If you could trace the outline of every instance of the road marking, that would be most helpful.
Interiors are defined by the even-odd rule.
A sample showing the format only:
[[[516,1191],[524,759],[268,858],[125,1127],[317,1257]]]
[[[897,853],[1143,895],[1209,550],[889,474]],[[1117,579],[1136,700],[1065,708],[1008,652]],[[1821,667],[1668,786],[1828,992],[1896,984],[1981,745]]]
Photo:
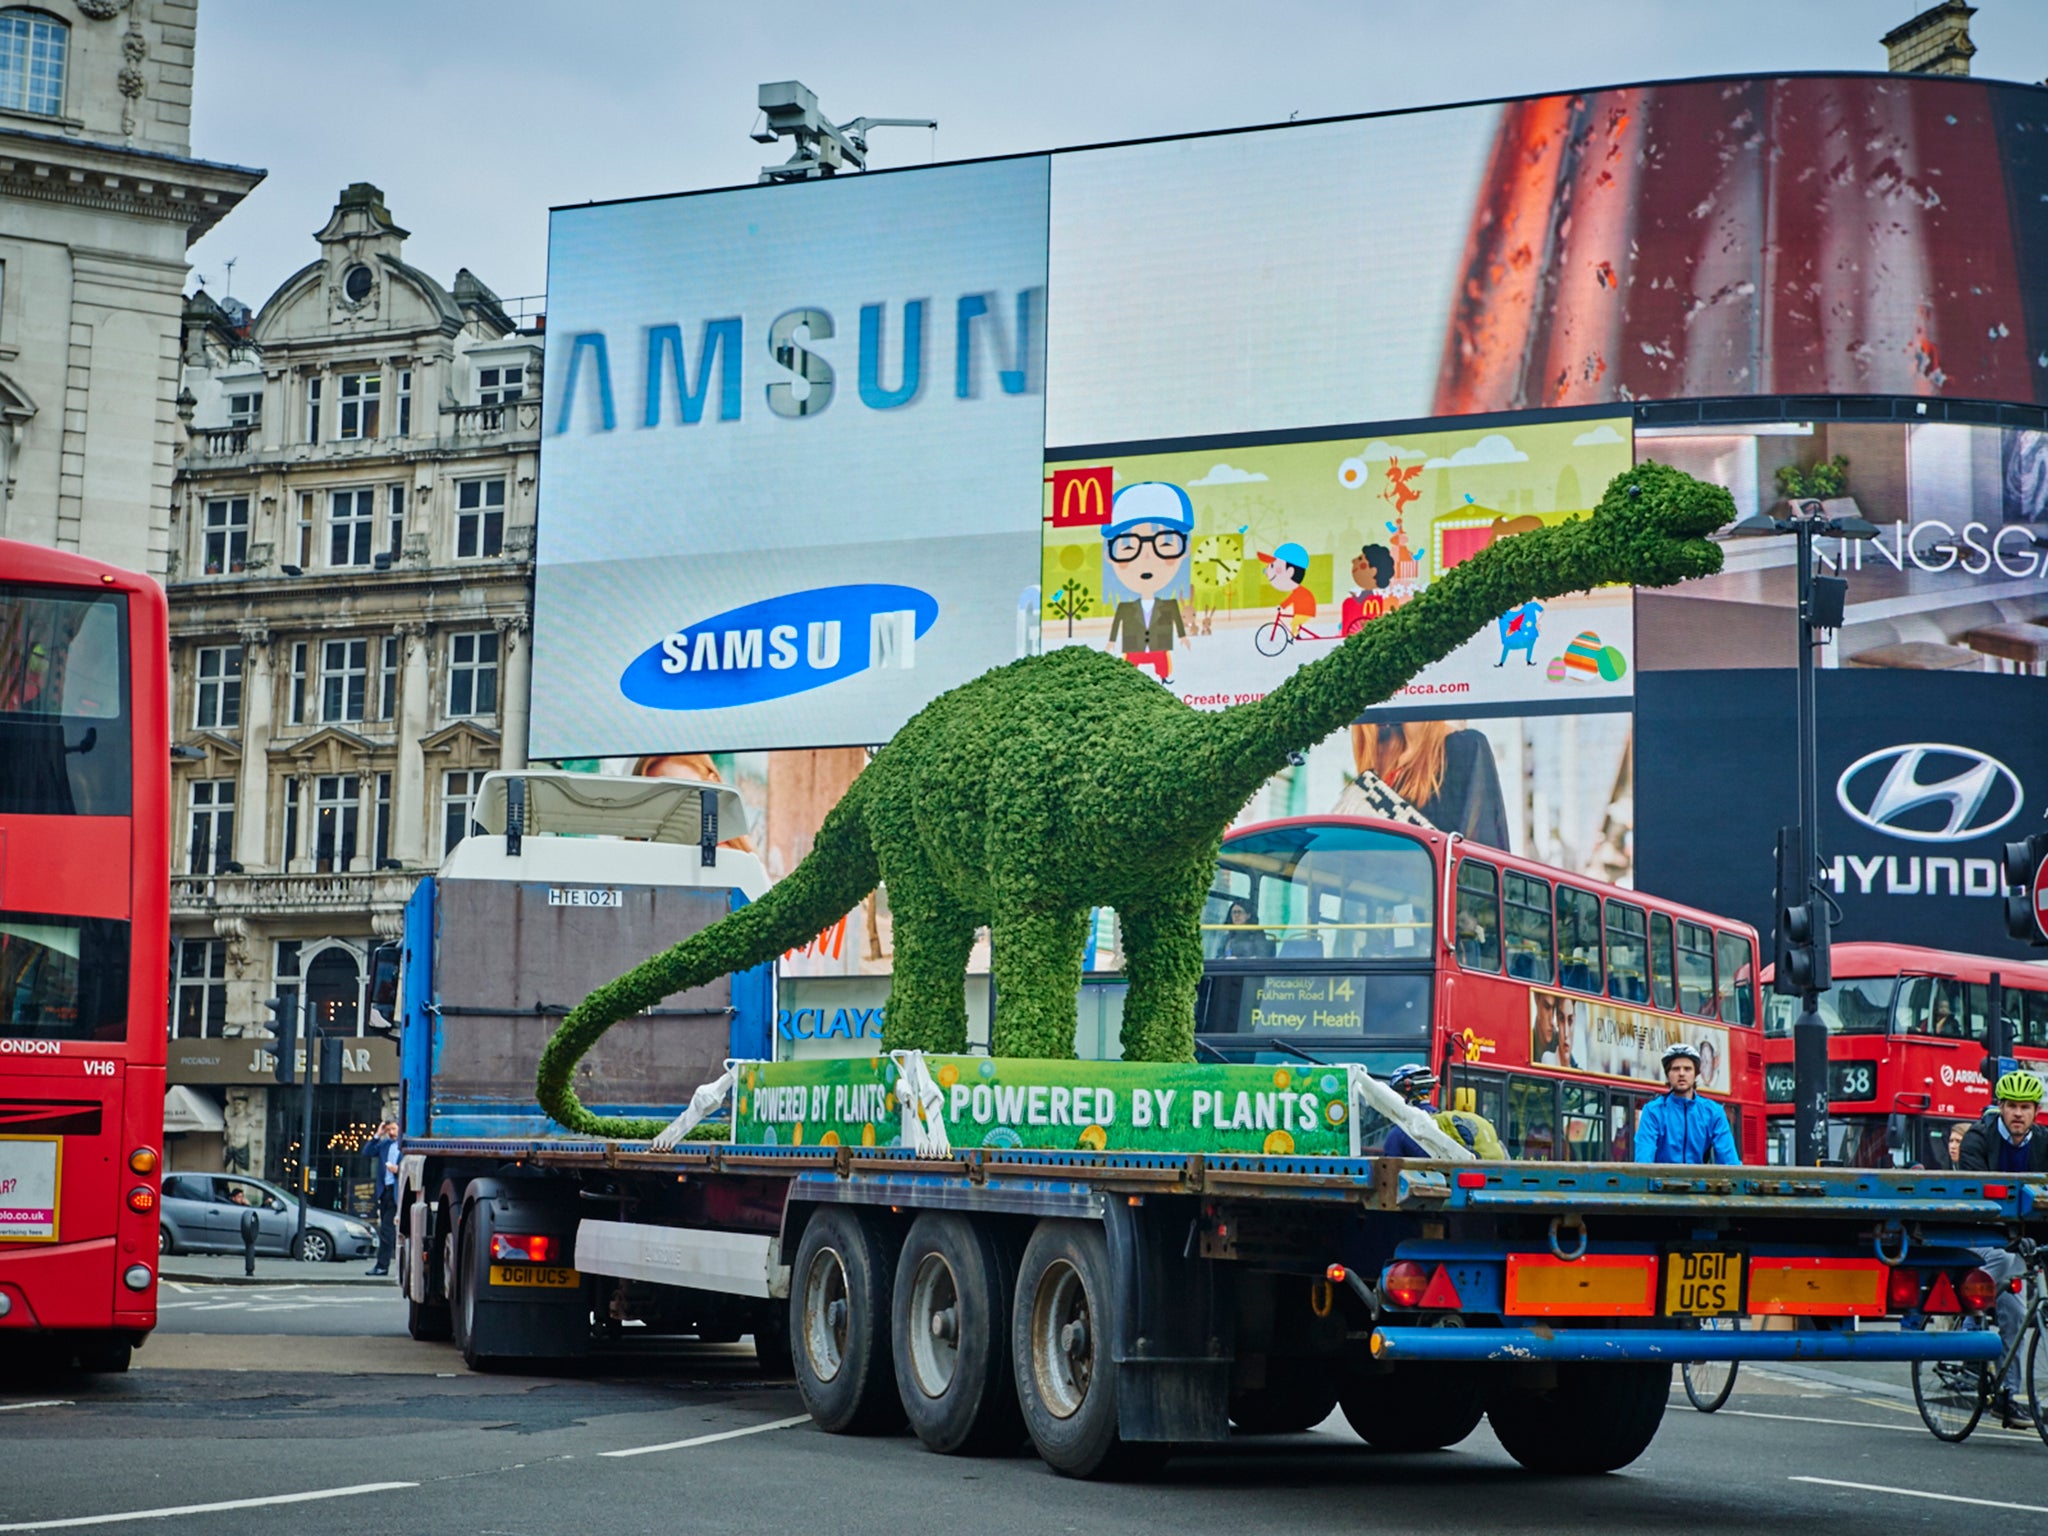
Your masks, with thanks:
[[[1867,1421],[1854,1421],[1805,1415],[1784,1415],[1755,1411],[1723,1409],[1722,1413],[1731,1416],[1750,1417],[1767,1420],[1893,1431],[1920,1434],[1928,1433],[1921,1425],[1884,1424]]]
[[[40,1400],[6,1404],[0,1404],[0,1412],[75,1405],[75,1400]]]
[[[387,1491],[418,1488],[417,1482],[383,1482],[288,1494],[163,1508],[0,1525],[0,1532],[26,1532],[111,1524],[135,1520],[162,1519],[188,1515],[313,1502]]]
[[[620,1458],[673,1450],[684,1449],[792,1427],[810,1422],[809,1415],[801,1415],[732,1430],[708,1434],[678,1441],[640,1447],[599,1452],[604,1457]]]
[[[1863,1491],[1880,1492],[1901,1496],[1991,1508],[1999,1510],[2048,1514],[2048,1506],[2013,1503],[1956,1495],[1807,1476],[1792,1476],[1790,1481]]]

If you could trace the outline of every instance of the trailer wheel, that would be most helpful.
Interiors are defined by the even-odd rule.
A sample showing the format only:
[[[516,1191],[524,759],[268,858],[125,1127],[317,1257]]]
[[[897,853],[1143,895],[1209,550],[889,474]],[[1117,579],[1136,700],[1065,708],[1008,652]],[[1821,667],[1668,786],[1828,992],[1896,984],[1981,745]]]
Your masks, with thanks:
[[[819,1208],[806,1227],[791,1274],[790,1321],[796,1382],[808,1414],[828,1433],[884,1434],[903,1425],[904,1415],[891,1366],[890,1309],[895,1267],[895,1245],[876,1224],[844,1206]]]
[[[1041,1221],[1027,1245],[1018,1274],[1011,1332],[1017,1394],[1027,1432],[1041,1459],[1063,1475],[1086,1478],[1135,1475],[1156,1467],[1168,1454],[1169,1446],[1123,1442],[1118,1431],[1117,1379],[1108,1334],[1116,1302],[1104,1233],[1099,1225],[1067,1220]]]
[[[1636,1460],[1654,1439],[1669,1396],[1671,1368],[1668,1364],[1636,1362],[1606,1364],[1569,1362],[1556,1365],[1556,1386],[1547,1389],[1497,1388],[1487,1406],[1493,1429],[1505,1449],[1525,1467],[1540,1473],[1585,1474],[1614,1471]]]
[[[1338,1387],[1328,1361],[1300,1356],[1273,1356],[1268,1359],[1266,1384],[1259,1388],[1243,1389],[1229,1394],[1228,1415],[1239,1431],[1251,1435],[1299,1433],[1313,1428],[1329,1416],[1338,1403]]]
[[[899,1395],[914,1432],[927,1447],[943,1454],[992,1454],[1012,1450],[1025,1439],[1009,1348],[1016,1260],[992,1233],[960,1215],[933,1212],[920,1215],[908,1232],[897,1264],[892,1319],[894,1370]]]
[[[1356,1374],[1345,1381],[1338,1397],[1345,1418],[1361,1439],[1383,1451],[1410,1452],[1443,1449],[1461,1442],[1475,1430],[1485,1411],[1483,1377],[1472,1368],[1449,1363],[1420,1369],[1396,1369],[1385,1374]]]
[[[408,1300],[407,1326],[410,1337],[419,1342],[438,1342],[450,1340],[453,1326],[450,1306],[446,1303],[421,1303]]]

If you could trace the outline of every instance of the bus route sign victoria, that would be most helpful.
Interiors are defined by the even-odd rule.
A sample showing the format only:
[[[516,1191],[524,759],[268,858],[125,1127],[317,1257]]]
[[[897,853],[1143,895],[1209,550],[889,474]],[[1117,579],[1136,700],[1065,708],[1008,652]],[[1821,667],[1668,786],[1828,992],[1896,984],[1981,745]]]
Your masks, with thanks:
[[[1045,1150],[1198,1152],[1355,1157],[1351,1070],[1343,1066],[1180,1064],[934,1056],[925,1061],[943,1097],[946,1130],[951,1146]],[[888,1056],[745,1064],[739,1068],[733,1124],[737,1144],[884,1147],[902,1144],[898,1066]]]

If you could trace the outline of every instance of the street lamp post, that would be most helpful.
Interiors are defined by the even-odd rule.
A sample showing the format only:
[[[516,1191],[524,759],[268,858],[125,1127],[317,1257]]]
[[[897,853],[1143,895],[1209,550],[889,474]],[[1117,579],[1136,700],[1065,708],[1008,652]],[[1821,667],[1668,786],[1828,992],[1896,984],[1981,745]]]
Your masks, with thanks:
[[[1781,519],[1756,514],[1737,523],[1730,533],[1744,537],[1793,534],[1796,542],[1798,647],[1796,680],[1798,797],[1793,859],[1780,859],[1773,991],[1801,997],[1801,1011],[1793,1026],[1795,1165],[1817,1167],[1823,1158],[1828,1095],[1827,1032],[1819,1011],[1820,996],[1830,983],[1830,898],[1820,884],[1819,802],[1815,647],[1843,622],[1847,582],[1842,578],[1814,574],[1814,540],[1823,534],[1850,541],[1875,538],[1876,527],[1858,515],[1829,516],[1821,500],[1807,499],[1797,502],[1792,516]]]

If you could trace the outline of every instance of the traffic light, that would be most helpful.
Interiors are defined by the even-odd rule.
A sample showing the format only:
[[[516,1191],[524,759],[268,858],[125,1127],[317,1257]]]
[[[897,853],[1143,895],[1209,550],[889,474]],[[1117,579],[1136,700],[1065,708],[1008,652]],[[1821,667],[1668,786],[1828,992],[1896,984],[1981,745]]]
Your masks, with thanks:
[[[2003,865],[2006,888],[2006,924],[2009,935],[2017,940],[2034,945],[2048,945],[2048,871],[2043,871],[2043,864],[2048,861],[2048,834],[2037,834],[2005,845]]]
[[[265,1027],[270,1039],[269,1048],[274,1056],[274,1080],[281,1084],[290,1085],[296,1081],[296,1065],[298,1038],[297,995],[265,999],[264,1006],[273,1017]]]
[[[319,1038],[319,1058],[318,1081],[323,1084],[332,1085],[342,1083],[344,1071],[343,1054],[346,1042],[345,1037],[339,1035],[321,1034]]]
[[[1808,990],[1825,990],[1831,983],[1829,956],[1829,915],[1826,903],[1818,898],[1811,873],[1803,868],[1796,828],[1781,828],[1778,837],[1774,948],[1773,993],[1797,997]]]

